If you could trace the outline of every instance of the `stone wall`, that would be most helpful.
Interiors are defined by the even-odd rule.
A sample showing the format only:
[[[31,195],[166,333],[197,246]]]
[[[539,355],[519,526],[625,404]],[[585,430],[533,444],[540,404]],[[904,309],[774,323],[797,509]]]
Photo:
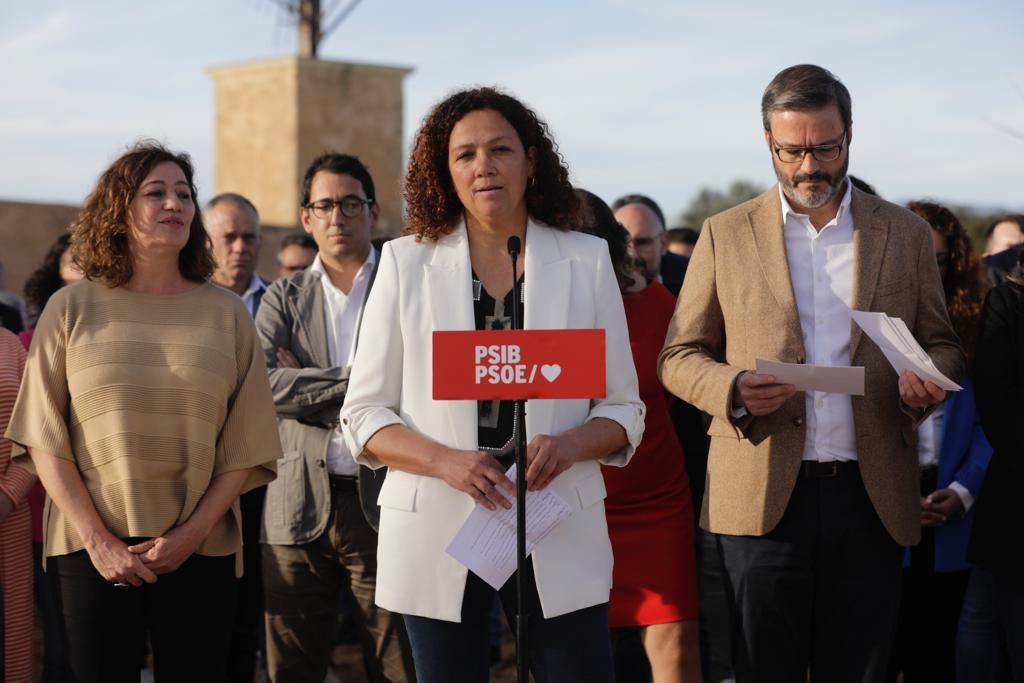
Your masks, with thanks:
[[[44,255],[56,238],[71,225],[77,216],[80,207],[71,205],[0,201],[0,260],[6,273],[6,288],[21,294],[27,277],[41,264]],[[280,244],[286,235],[295,232],[294,228],[263,225],[262,230],[263,242],[257,271],[266,279],[272,280],[276,277],[277,267],[276,255]]]
[[[27,278],[41,263],[46,252],[57,237],[68,229],[77,216],[79,207],[72,205],[6,201],[0,201],[0,258],[6,274],[5,288],[21,294]]]

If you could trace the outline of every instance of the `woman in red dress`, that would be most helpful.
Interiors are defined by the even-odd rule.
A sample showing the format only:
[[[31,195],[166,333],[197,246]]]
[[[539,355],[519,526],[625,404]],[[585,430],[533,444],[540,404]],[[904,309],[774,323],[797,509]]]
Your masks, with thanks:
[[[675,305],[675,297],[659,282],[647,282],[635,267],[627,254],[628,234],[605,203],[590,192],[578,191],[588,214],[583,230],[606,239],[620,283],[641,397],[647,408],[645,434],[632,462],[625,468],[602,468],[607,489],[606,514],[615,559],[609,617],[611,627],[641,627],[641,638],[650,663],[654,683],[701,681],[698,627],[698,609],[691,500],[683,453],[669,418],[669,399],[657,376],[656,364]]]

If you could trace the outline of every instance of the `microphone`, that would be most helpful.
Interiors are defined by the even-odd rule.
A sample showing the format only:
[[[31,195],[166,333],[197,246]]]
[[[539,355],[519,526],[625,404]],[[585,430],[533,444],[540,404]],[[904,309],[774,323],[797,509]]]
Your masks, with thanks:
[[[528,623],[527,607],[524,598],[525,591],[524,572],[527,565],[526,536],[526,508],[527,485],[526,478],[527,462],[526,453],[527,449],[525,429],[526,405],[524,400],[520,399],[516,401],[516,411],[521,417],[517,424],[514,418],[513,432],[515,440],[516,484],[516,540],[517,560],[516,583],[517,589],[516,606],[516,638],[517,682],[524,683],[529,680],[527,655]],[[521,253],[522,245],[520,237],[513,235],[507,239],[507,250],[511,258],[512,270],[512,328],[521,331],[525,325],[519,315],[520,299],[517,289],[517,259]]]
[[[512,266],[512,299],[513,303],[512,318],[512,329],[519,330],[523,329],[523,322],[519,318],[519,306],[518,293],[516,288],[517,284],[517,260],[521,252],[521,241],[520,237],[513,235],[508,238],[507,243],[507,250],[511,258]]]

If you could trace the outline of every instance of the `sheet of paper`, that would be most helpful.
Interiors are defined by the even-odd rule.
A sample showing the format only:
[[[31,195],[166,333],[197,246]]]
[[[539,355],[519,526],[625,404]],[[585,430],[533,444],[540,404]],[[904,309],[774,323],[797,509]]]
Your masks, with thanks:
[[[477,504],[462,527],[447,547],[445,551],[497,590],[512,576],[516,568],[516,507],[491,511]],[[528,491],[526,497],[526,536],[527,556],[559,524],[571,515],[572,507],[558,494],[549,488],[539,491]],[[506,473],[506,477],[514,482],[517,469],[514,464]]]
[[[835,367],[794,364],[759,358],[756,361],[756,369],[759,374],[767,374],[775,376],[778,382],[792,384],[800,391],[818,391],[837,394],[864,395],[864,367]]]
[[[960,391],[962,387],[943,375],[914,337],[904,321],[898,318],[893,318],[879,312],[868,312],[852,310],[850,315],[863,331],[879,348],[883,354],[897,372],[907,369],[918,375],[921,379],[929,381],[948,391]]]

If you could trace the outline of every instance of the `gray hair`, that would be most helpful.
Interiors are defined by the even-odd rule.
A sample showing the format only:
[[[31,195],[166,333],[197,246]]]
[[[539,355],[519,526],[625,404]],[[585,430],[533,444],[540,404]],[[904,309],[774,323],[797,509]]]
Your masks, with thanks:
[[[217,195],[210,199],[205,208],[207,211],[224,202],[230,202],[241,208],[248,209],[259,219],[259,212],[253,203],[247,198],[240,194],[229,192],[225,192]]]
[[[837,106],[845,127],[849,129],[852,123],[852,107],[850,94],[846,87],[828,70],[815,65],[803,64],[789,67],[778,73],[767,86],[762,97],[761,108],[764,130],[770,130],[769,116],[776,111],[817,111],[833,104]]]

